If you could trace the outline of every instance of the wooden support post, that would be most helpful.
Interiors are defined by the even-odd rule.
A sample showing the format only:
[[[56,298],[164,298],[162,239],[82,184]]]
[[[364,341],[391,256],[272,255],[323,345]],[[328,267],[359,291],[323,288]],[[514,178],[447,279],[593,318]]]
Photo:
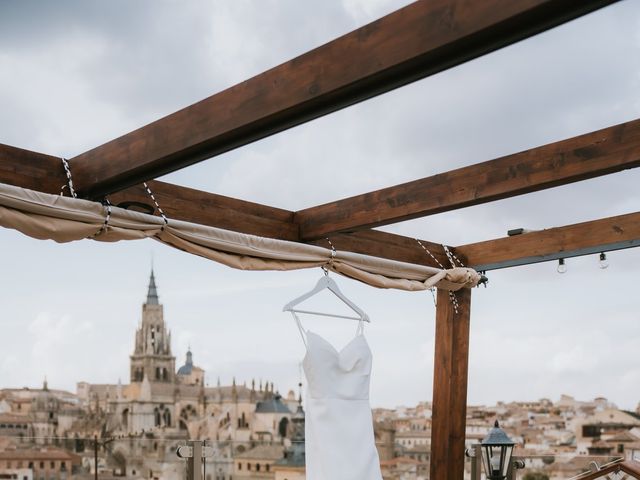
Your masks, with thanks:
[[[440,480],[462,480],[464,474],[466,413],[471,293],[470,289],[463,289],[455,293],[458,301],[458,313],[450,301],[448,291],[438,289],[436,315],[432,423],[430,478]]]

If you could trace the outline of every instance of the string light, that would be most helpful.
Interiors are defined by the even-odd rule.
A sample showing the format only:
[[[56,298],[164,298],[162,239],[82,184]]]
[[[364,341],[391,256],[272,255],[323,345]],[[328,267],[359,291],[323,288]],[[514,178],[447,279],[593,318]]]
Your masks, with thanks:
[[[557,270],[558,273],[562,274],[566,273],[567,269],[567,267],[565,263],[565,259],[564,258],[560,258],[558,261],[558,265]]]
[[[601,252],[599,256],[599,267],[600,269],[604,269],[608,268],[609,264],[607,260],[606,253],[602,252]]]

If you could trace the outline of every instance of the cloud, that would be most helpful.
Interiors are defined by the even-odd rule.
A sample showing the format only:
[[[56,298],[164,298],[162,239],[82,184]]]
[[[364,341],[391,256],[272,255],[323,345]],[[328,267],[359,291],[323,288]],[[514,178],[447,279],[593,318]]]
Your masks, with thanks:
[[[639,117],[640,13],[637,2],[620,2],[584,18],[421,81],[167,176],[169,181],[294,210],[453,169]],[[74,155],[272,67],[406,4],[402,1],[352,0],[323,2],[275,1],[188,2],[115,0],[111,2],[38,2],[3,2],[0,7],[0,141],[53,154]],[[280,312],[284,303],[315,284],[319,272],[238,272],[149,242],[56,244],[28,239],[3,229],[0,238],[4,254],[0,258],[3,325],[0,385],[38,385],[46,372],[52,385],[72,389],[76,381],[111,382],[128,378],[128,359],[146,288],[151,252],[156,252],[156,277],[179,364],[190,342],[196,363],[205,367],[210,383],[219,375],[227,384],[234,374],[240,381],[254,376],[273,379],[282,389],[296,387],[303,347],[294,324]],[[551,263],[491,273],[490,287],[473,292],[469,399],[472,404],[573,393],[578,399],[604,395],[631,409],[638,401],[633,388],[640,373],[634,353],[640,340],[635,276],[640,266],[637,249],[609,254],[611,268],[600,272],[593,257],[568,261],[569,273],[560,277]],[[540,229],[638,210],[640,173],[636,170],[387,227],[391,231],[456,245],[501,236],[514,226]],[[434,306],[429,293],[382,292],[339,278],[340,286],[374,318],[366,333],[374,353],[373,405],[409,404],[431,397]],[[312,323],[339,343],[352,334],[351,324]]]

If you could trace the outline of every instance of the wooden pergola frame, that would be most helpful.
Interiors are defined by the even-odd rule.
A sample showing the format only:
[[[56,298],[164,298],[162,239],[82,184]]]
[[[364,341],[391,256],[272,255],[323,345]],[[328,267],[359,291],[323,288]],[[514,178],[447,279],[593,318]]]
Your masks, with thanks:
[[[108,194],[111,203],[155,210],[140,182],[147,181],[168,217],[261,236],[326,246],[328,237],[337,249],[430,266],[439,266],[417,246],[416,239],[379,231],[372,228],[546,189],[640,166],[640,119],[452,171],[294,212],[157,181],[158,177],[391,90],[518,41],[615,2],[611,0],[483,0],[479,2],[460,0],[429,0],[410,5],[268,71],[69,160],[76,190],[82,198],[99,200]],[[459,312],[455,315],[446,292],[438,292],[436,317],[431,464],[431,478],[441,480],[463,478],[471,292],[467,289],[458,293]],[[640,211],[630,214],[450,248],[468,265],[481,271],[640,246]],[[67,182],[60,158],[0,144],[0,182],[57,195]],[[441,246],[423,240],[443,266],[449,264]]]

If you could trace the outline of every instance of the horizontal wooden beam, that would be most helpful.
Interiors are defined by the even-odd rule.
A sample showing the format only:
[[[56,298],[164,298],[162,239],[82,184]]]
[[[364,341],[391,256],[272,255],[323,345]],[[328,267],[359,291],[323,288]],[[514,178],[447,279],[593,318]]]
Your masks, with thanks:
[[[614,2],[616,0],[486,0],[475,2],[464,0],[430,0],[412,4],[281,65],[148,125],[75,157],[71,161],[79,190],[85,197],[96,198],[157,177],[230,150],[425,77],[518,41]]]
[[[298,227],[293,222],[293,212],[237,199],[158,181],[148,181],[148,185],[168,218],[180,220],[272,238],[276,238],[294,241],[298,240]],[[6,145],[0,144],[0,182],[46,193],[70,195],[67,179],[61,158]],[[116,205],[153,214],[158,214],[152,200],[141,184],[116,193],[108,197],[111,202]],[[72,178],[75,185],[75,172],[72,168]]]
[[[67,180],[61,158],[3,144],[0,144],[0,182],[52,194],[59,194],[63,189],[68,196]]]
[[[259,236],[294,241],[298,241],[298,227],[293,222],[293,212],[259,204],[158,181],[148,181],[148,185],[166,216],[171,218]],[[122,207],[135,209],[157,214],[155,205],[142,185],[137,185],[108,196],[111,202]]]
[[[571,225],[526,233],[519,235],[459,246],[454,249],[456,253],[464,256],[468,264],[479,271],[486,271],[579,256],[640,246],[640,212],[639,212]]]
[[[165,214],[169,218],[271,238],[293,241],[299,241],[298,227],[293,221],[294,212],[158,181],[148,181],[148,185]],[[59,194],[64,186],[63,193],[68,197],[67,178],[60,158],[40,153],[0,144],[0,182],[52,194]],[[418,240],[380,231],[364,231],[351,235],[338,234],[329,237],[336,249],[412,263],[438,267],[437,263],[418,245]],[[114,205],[155,215],[159,214],[152,200],[142,185],[137,185],[107,196],[109,200]],[[423,245],[444,265],[448,265],[442,245],[422,240]],[[308,242],[330,248],[326,239]]]
[[[332,245],[339,251],[346,251],[410,263],[438,268],[442,266],[449,267],[449,262],[445,254],[443,245],[420,239],[423,249],[417,239],[376,230],[364,230],[348,234],[333,234],[326,238],[312,240],[304,242],[324,247]],[[429,250],[430,254],[425,249]]]
[[[452,250],[466,264],[483,271],[640,246],[640,213],[630,214],[460,246]],[[167,217],[256,235],[294,241],[299,240],[297,226],[293,220],[293,212],[152,180],[149,185]],[[348,234],[344,233],[333,234],[326,238],[310,240],[305,243],[328,247],[332,244],[337,249],[416,264],[450,267],[442,245],[422,240],[422,244],[436,259],[435,261],[420,245],[416,239],[377,230],[367,230]],[[0,182],[55,194],[68,182],[59,158],[0,144]],[[154,213],[153,203],[144,189],[140,185],[109,196],[113,204]],[[65,195],[69,194],[65,187]]]
[[[640,166],[640,120],[636,120],[507,156],[414,181],[295,212],[295,220],[300,226],[300,237],[305,240],[326,236],[331,233],[369,228],[434,214],[524,194],[608,174]]]
[[[158,181],[151,181],[147,183],[167,217],[230,230],[266,237],[292,241],[299,241],[297,225],[292,222],[293,212],[266,206]],[[415,264],[437,267],[450,265],[446,256],[442,245],[420,239],[423,249],[417,239],[375,230],[368,230],[349,234],[339,234],[316,240],[307,243],[329,248],[333,245],[337,250],[357,253]],[[111,202],[122,207],[158,214],[149,196],[142,186],[135,186],[109,196]]]

